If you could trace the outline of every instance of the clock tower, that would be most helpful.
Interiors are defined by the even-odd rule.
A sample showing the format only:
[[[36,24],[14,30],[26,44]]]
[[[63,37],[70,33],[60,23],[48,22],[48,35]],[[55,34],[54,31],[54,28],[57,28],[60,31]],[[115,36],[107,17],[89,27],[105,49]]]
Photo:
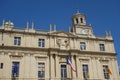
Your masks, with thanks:
[[[89,36],[93,35],[92,29],[91,25],[87,25],[86,22],[86,16],[78,12],[76,14],[72,16],[72,27],[71,31],[76,34],[78,35],[82,35]]]

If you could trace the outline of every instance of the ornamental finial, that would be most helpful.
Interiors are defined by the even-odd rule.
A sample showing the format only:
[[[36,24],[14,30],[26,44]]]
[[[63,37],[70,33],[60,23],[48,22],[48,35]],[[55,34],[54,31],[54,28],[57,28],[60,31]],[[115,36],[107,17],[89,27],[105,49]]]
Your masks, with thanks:
[[[32,29],[34,29],[34,22],[32,22]]]

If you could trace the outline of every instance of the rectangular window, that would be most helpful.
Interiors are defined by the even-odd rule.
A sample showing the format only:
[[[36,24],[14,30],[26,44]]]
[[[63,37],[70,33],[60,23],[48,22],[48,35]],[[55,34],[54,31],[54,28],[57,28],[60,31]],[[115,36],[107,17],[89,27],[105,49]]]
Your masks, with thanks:
[[[21,37],[14,37],[14,45],[19,45],[17,46],[21,45]]]
[[[38,42],[38,46],[41,47],[45,47],[45,39],[39,39]]]
[[[100,44],[99,43],[100,51],[105,51],[105,48],[104,44]]]
[[[67,70],[66,65],[61,65],[61,80],[65,80],[67,77]]]
[[[103,65],[104,78],[106,79],[110,79],[110,76],[108,72],[108,66],[107,65]]]
[[[3,63],[0,63],[0,69],[3,69]]]
[[[38,78],[45,78],[45,64],[43,63],[38,63]]]
[[[12,78],[20,77],[19,76],[19,62],[12,62]]]
[[[85,42],[80,42],[80,50],[86,50],[86,46]]]
[[[82,66],[83,70],[83,76],[85,80],[89,78],[89,72],[88,65],[87,64],[83,64]]]

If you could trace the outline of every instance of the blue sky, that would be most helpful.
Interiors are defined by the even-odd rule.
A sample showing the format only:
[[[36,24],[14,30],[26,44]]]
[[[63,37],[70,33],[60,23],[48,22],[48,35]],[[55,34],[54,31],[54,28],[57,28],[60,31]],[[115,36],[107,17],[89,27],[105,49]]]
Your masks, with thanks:
[[[75,14],[77,9],[82,13],[86,15],[87,19],[87,24],[92,24],[93,30],[95,35],[99,36],[103,36],[105,35],[105,31],[111,31],[111,33],[113,37],[115,45],[115,49],[117,54],[119,66],[120,64],[120,34],[119,29],[120,25],[120,0],[0,0],[0,24],[2,24],[2,20],[9,21],[9,20],[13,22],[16,28],[25,28],[26,24],[26,22],[30,22],[30,28],[33,21],[35,23],[35,27],[36,29],[49,30],[49,25],[52,24],[56,24],[57,28],[58,31],[63,30],[68,31],[68,27],[72,25],[71,18],[71,16]]]

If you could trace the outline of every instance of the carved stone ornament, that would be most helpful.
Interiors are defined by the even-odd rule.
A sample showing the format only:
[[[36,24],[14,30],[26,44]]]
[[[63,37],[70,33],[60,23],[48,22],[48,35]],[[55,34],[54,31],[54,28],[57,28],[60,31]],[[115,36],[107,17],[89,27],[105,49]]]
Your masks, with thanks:
[[[66,49],[69,45],[70,43],[69,39],[61,38],[57,38],[56,41],[57,45],[62,49]]]

